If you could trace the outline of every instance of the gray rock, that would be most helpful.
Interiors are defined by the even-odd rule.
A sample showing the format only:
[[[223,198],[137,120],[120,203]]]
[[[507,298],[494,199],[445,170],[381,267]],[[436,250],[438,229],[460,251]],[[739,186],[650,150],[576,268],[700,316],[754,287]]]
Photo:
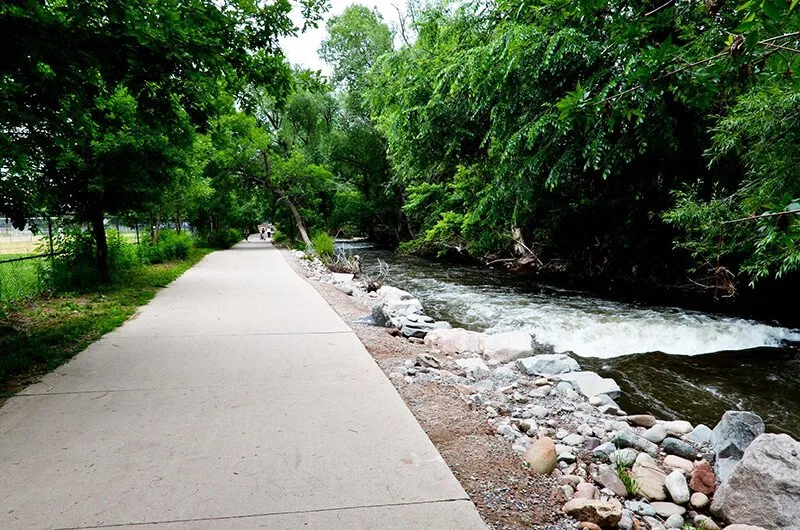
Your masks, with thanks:
[[[710,439],[711,447],[715,454],[715,472],[718,480],[722,483],[726,482],[738,462],[742,457],[745,450],[754,439],[764,433],[764,423],[760,417],[750,412],[734,411],[727,411],[713,430]]]
[[[680,470],[676,469],[670,473],[665,481],[665,485],[673,501],[677,504],[685,504],[689,502],[690,498],[690,492],[684,473]]]
[[[650,504],[646,502],[636,501],[625,501],[625,507],[629,510],[638,515],[645,516],[655,516],[656,514],[655,510]]]
[[[720,526],[715,523],[713,519],[705,515],[697,515],[694,520],[694,526],[699,530],[720,530]],[[745,528],[741,528],[738,530],[764,530],[764,529],[753,527],[748,526]],[[731,528],[735,530],[735,527],[740,526],[745,526],[747,525],[730,525],[726,528]]]
[[[669,516],[665,522],[665,528],[679,529],[683,528],[684,524],[684,520],[682,516],[677,514],[672,514],[674,515]]]
[[[595,437],[587,437],[585,443],[586,450],[591,451],[592,451],[601,445],[601,443],[602,443],[600,439]]]
[[[353,287],[349,285],[343,284],[338,284],[333,286],[341,292],[349,296],[353,296]]]
[[[760,526],[749,525],[743,524],[733,524],[726,526],[725,530],[767,530]]]
[[[687,435],[686,439],[691,442],[698,445],[704,445],[709,443],[711,437],[712,431],[707,425],[701,424],[695,427],[692,432]]]
[[[592,454],[597,458],[603,460],[608,459],[611,454],[616,450],[616,446],[609,442],[600,445],[592,450]]]
[[[578,446],[584,443],[585,439],[584,437],[578,434],[570,434],[563,438],[562,442],[567,445],[572,446]]]
[[[503,363],[509,362],[524,357],[530,356],[534,350],[533,340],[530,334],[522,331],[516,331],[490,335],[486,335],[483,340],[483,353],[487,360],[491,360]]]
[[[662,443],[662,448],[665,453],[675,455],[690,460],[695,460],[697,457],[697,450],[691,444],[675,438],[665,438]]]
[[[483,360],[479,358],[466,358],[462,359],[458,359],[454,362],[459,368],[463,369],[467,376],[477,380],[486,378],[492,374],[489,368]]]
[[[528,375],[532,375],[547,374],[545,375],[560,374],[580,370],[579,364],[572,358],[564,354],[545,354],[522,358],[516,361],[518,368],[524,373]]]
[[[510,368],[505,366],[501,366],[492,372],[492,377],[500,381],[512,381],[516,379],[518,375]]]
[[[665,526],[657,519],[653,517],[642,517],[647,526],[651,530],[666,530]]]
[[[653,456],[658,455],[659,450],[657,445],[637,435],[632,430],[626,429],[625,430],[619,431],[612,437],[612,443],[616,444],[618,447],[627,448],[631,448],[648,453]]]
[[[384,313],[383,308],[384,304],[381,302],[372,307],[371,315],[373,324],[380,327],[385,327],[389,321],[388,316]]]
[[[563,374],[559,376],[562,381],[566,381],[572,383],[576,390],[583,395],[588,398],[602,394],[605,394],[614,399],[618,398],[621,394],[621,390],[617,384],[613,379],[603,378],[594,372],[588,371],[577,371]]]
[[[622,510],[620,521],[618,523],[618,528],[621,530],[633,530],[634,526],[632,514],[629,510]]]
[[[557,460],[560,462],[564,462],[568,464],[574,463],[577,461],[577,457],[571,452],[563,452],[559,454],[558,453]]]
[[[494,384],[490,379],[485,379],[476,382],[470,386],[471,388],[477,391],[482,392],[491,392],[494,388]]]
[[[667,433],[665,428],[661,424],[656,424],[645,431],[641,436],[645,439],[651,442],[658,444],[662,442],[667,437]]]
[[[528,408],[534,417],[541,419],[543,419],[547,416],[549,412],[547,408],[543,406],[539,405],[534,405]]]
[[[631,467],[635,462],[639,454],[635,449],[629,448],[614,450],[608,457],[611,463],[615,465],[619,465],[627,467]]]
[[[800,520],[800,443],[785,434],[761,434],[746,449],[742,458],[728,479],[716,490],[711,507],[712,513],[732,523],[759,525],[772,530],[783,530],[796,529]]]

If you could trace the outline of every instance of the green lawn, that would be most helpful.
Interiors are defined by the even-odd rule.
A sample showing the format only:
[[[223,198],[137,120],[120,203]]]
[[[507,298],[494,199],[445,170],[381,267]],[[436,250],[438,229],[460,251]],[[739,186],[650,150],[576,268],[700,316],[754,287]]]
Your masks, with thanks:
[[[116,328],[131,316],[138,307],[148,302],[160,288],[164,287],[213,250],[193,248],[188,259],[180,262],[143,266],[131,271],[113,285],[91,292],[51,296],[45,295],[21,300],[12,304],[0,305],[0,397],[9,395],[70,359],[104,334]]]

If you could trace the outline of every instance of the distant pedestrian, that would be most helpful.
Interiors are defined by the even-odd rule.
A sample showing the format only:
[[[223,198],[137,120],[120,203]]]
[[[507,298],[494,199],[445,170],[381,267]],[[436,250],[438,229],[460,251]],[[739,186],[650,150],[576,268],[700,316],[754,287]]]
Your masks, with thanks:
[[[246,241],[249,241],[249,237],[250,233],[249,228],[245,228],[244,231]]]
[[[263,226],[260,230],[260,240],[266,240],[265,235],[266,230]]]

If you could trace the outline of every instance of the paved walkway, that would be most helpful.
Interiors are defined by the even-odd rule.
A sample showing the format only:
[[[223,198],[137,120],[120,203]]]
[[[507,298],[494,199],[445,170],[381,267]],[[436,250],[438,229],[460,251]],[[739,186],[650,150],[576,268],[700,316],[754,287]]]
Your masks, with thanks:
[[[311,286],[293,272],[277,250],[264,243],[250,242],[209,256],[162,292],[134,318],[0,408],[0,528],[86,528],[135,525],[162,528],[483,528],[476,509],[396,392],[356,337]]]

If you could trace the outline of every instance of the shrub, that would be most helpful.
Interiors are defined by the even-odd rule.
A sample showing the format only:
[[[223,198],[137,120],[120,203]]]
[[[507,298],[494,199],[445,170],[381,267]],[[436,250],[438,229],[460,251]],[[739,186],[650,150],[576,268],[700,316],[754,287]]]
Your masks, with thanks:
[[[143,243],[139,245],[138,254],[141,262],[149,264],[164,263],[179,260],[186,259],[194,245],[192,237],[185,233],[179,234],[171,230],[164,230],[159,233],[159,237],[155,244],[149,244]]]
[[[204,236],[206,245],[211,248],[226,249],[231,247],[239,242],[244,238],[241,232],[235,229],[229,229],[221,231],[209,233]]]
[[[333,238],[327,233],[323,231],[315,232],[311,238],[313,246],[313,250],[324,260],[328,260],[332,258],[334,254],[334,247],[335,243]],[[306,249],[307,251],[312,249]]]
[[[273,236],[272,240],[274,244],[283,244],[287,243],[289,239],[288,235],[287,235],[280,231],[276,230]]]

